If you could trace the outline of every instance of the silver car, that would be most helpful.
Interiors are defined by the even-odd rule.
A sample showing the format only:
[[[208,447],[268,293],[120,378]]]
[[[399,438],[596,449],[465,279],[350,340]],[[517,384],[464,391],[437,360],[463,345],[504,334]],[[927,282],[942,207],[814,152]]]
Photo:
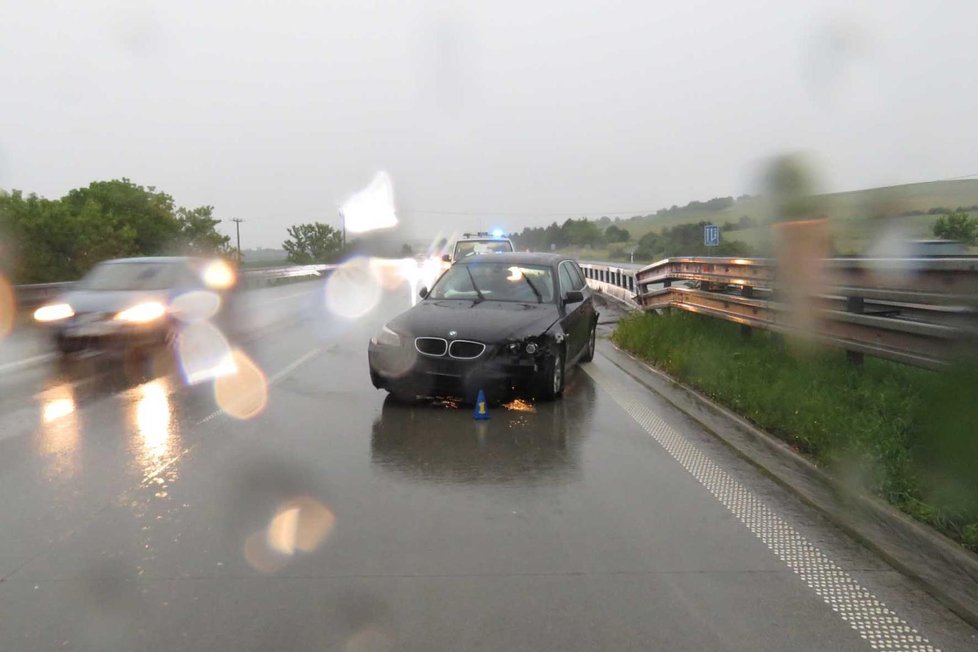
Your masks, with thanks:
[[[56,300],[34,311],[34,320],[51,328],[58,348],[64,354],[91,349],[102,350],[124,350],[165,345],[173,340],[183,323],[212,318],[221,308],[225,292],[234,285],[234,271],[225,261],[188,257],[144,257],[104,261],[91,269],[89,273]]]

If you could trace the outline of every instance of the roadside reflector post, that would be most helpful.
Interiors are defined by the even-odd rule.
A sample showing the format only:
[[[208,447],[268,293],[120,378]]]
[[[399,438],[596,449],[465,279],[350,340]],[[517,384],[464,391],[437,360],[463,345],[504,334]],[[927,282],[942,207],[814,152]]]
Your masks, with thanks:
[[[486,397],[484,392],[481,388],[478,394],[473,413],[473,418],[476,420],[486,420],[490,419],[488,411]]]

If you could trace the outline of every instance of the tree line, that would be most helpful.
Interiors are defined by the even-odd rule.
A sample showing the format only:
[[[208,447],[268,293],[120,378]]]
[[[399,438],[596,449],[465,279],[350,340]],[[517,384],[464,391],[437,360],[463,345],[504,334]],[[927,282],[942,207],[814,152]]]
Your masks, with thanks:
[[[212,206],[189,208],[177,206],[171,196],[152,187],[144,187],[124,179],[94,182],[85,187],[72,190],[59,199],[48,199],[16,191],[0,194],[0,271],[17,283],[35,283],[74,280],[81,276],[97,262],[110,258],[150,255],[183,254],[202,255],[229,254],[229,239],[215,230],[220,220],[214,218]]]
[[[544,251],[572,246],[595,248],[609,243],[626,242],[630,240],[631,236],[628,230],[611,223],[605,229],[599,221],[592,221],[586,218],[580,219],[567,219],[561,226],[554,222],[546,227],[525,227],[520,233],[512,234],[511,238],[516,248],[522,250]]]
[[[16,283],[36,283],[77,279],[96,263],[107,258],[176,254],[205,255],[231,255],[230,238],[217,232],[213,206],[190,208],[177,206],[173,197],[151,186],[144,187],[124,179],[95,182],[52,200],[16,191],[0,194],[0,272]],[[626,254],[623,245],[633,239],[621,218],[602,217],[594,221],[587,218],[571,219],[544,227],[528,227],[510,236],[518,250],[546,251],[571,247],[594,248],[609,246],[611,257],[626,258],[633,253],[636,258],[647,260],[678,255],[712,255],[745,256],[754,253],[744,242],[724,239],[718,247],[706,247],[702,239],[706,221],[678,225],[642,235]],[[352,253],[379,255],[411,255],[410,248],[382,235],[368,236],[346,243],[340,230],[320,222],[291,225],[282,246],[290,262],[304,264],[333,262]],[[905,215],[941,215],[932,227],[935,236],[978,246],[978,219],[967,214],[978,205],[952,210],[939,206],[926,211],[907,211]],[[723,211],[749,195],[719,198],[658,210],[657,217],[690,210]],[[743,214],[738,220],[720,223],[721,231],[726,233],[758,226],[757,220]]]

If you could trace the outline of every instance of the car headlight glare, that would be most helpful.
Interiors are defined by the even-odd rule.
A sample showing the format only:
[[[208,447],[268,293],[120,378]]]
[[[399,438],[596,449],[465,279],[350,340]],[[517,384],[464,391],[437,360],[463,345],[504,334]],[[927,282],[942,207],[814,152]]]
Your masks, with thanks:
[[[35,320],[39,322],[47,322],[56,321],[72,317],[75,313],[69,304],[65,303],[53,304],[43,306],[35,310],[33,314]]]
[[[161,302],[149,302],[141,303],[120,312],[115,317],[116,320],[134,323],[146,323],[154,321],[162,317],[166,312],[166,308]]]
[[[374,344],[386,346],[400,346],[400,336],[387,326],[384,326],[375,336],[372,340]]]

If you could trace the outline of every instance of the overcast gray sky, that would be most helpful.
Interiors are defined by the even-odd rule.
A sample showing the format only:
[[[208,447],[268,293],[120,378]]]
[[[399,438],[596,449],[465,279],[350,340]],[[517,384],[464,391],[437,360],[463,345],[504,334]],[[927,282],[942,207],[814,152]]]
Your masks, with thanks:
[[[817,162],[824,189],[834,191],[978,173],[977,2],[707,2],[521,1],[316,2],[87,0],[70,2],[0,0],[0,185],[55,197],[93,180],[124,177],[165,190],[183,205],[212,204],[219,218],[243,217],[243,246],[279,246],[289,224],[317,219],[336,223],[336,207],[383,169],[391,175],[399,215],[413,232],[426,235],[479,226],[521,227],[576,215],[649,212],[666,205],[754,191],[759,168],[768,157],[789,151],[805,151]]]

